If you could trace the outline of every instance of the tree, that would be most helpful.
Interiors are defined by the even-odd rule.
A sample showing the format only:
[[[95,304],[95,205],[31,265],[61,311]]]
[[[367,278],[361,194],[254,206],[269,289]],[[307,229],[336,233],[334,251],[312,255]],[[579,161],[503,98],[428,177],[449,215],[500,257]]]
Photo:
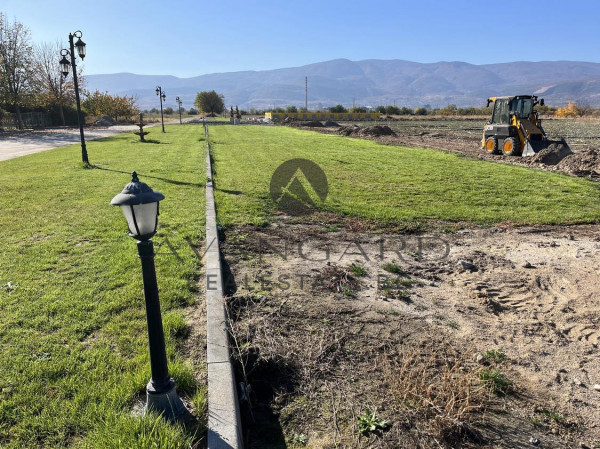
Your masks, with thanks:
[[[88,114],[95,116],[108,116],[112,118],[116,121],[120,118],[128,119],[139,112],[133,96],[129,97],[121,97],[117,95],[112,96],[106,92],[102,93],[97,90],[93,93],[86,92],[82,106]]]
[[[174,113],[174,109],[172,107],[168,107],[164,109],[164,114],[168,115],[172,115]]]
[[[350,112],[355,113],[365,113],[367,112],[367,108],[366,107],[358,106],[353,106],[350,111]]]
[[[297,113],[298,111],[297,107],[293,105],[287,107],[286,110],[287,113]]]
[[[194,108],[190,108],[188,111],[188,114],[191,115],[196,115],[198,114],[198,110]]]
[[[206,91],[198,92],[194,102],[195,106],[201,111],[212,116],[223,113],[225,107],[224,102],[224,95],[216,93],[213,89],[212,91]]]
[[[329,112],[336,113],[346,113],[347,111],[347,110],[343,105],[339,104],[338,105],[331,107],[328,108]]]
[[[34,53],[34,63],[32,77],[32,86],[35,92],[36,102],[39,107],[58,109],[62,126],[66,125],[64,111],[64,107],[71,105],[75,102],[75,98],[74,85],[72,81],[72,75],[63,76],[59,66],[56,61],[61,49],[60,43],[43,43],[35,46]],[[79,68],[78,76],[80,85],[82,85],[81,68]]]
[[[29,92],[31,75],[33,64],[33,50],[28,29],[16,20],[10,25],[4,14],[0,13],[0,97],[3,102],[13,107],[17,116],[19,130],[24,128],[20,107],[26,103]]]

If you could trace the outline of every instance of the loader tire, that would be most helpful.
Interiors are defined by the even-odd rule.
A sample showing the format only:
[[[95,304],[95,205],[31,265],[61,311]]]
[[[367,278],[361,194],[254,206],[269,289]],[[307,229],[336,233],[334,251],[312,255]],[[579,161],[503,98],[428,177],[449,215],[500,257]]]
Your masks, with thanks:
[[[502,148],[502,153],[506,156],[520,156],[522,151],[518,139],[514,137],[509,137],[504,140]]]
[[[487,154],[499,154],[498,145],[498,139],[495,137],[491,136],[486,139],[484,148]]]

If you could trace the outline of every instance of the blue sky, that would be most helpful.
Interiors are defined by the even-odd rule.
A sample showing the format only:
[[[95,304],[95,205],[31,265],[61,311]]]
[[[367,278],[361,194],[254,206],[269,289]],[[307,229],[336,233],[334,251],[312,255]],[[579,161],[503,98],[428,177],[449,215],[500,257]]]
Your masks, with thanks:
[[[514,61],[569,60],[600,62],[600,2],[596,1],[465,1],[398,0],[394,1],[289,1],[175,0],[170,2],[126,0],[75,1],[51,0],[2,0],[0,11],[28,26],[35,42],[65,40],[70,31],[81,30],[88,48],[85,66],[85,74],[128,72],[143,74],[165,74],[187,77],[208,73],[290,67],[339,58],[356,59],[402,59],[420,62],[461,61],[477,64]]]

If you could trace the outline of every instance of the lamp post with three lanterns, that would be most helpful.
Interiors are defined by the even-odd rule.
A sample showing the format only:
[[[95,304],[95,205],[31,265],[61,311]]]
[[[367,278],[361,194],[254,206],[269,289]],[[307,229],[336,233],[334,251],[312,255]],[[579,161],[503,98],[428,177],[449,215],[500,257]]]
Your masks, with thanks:
[[[86,44],[81,40],[82,35],[82,31],[76,31],[69,34],[69,38],[70,50],[66,49],[61,49],[60,54],[62,57],[59,62],[61,71],[64,77],[68,75],[70,66],[72,68],[77,110],[82,152],[82,162],[87,165],[89,165],[88,155],[84,137],[83,124],[84,126],[83,117],[81,111],[77,72],[75,60],[75,46],[77,49],[77,53],[83,62],[86,54]],[[74,38],[77,38],[77,42],[74,43]],[[68,55],[70,59],[66,59]]]

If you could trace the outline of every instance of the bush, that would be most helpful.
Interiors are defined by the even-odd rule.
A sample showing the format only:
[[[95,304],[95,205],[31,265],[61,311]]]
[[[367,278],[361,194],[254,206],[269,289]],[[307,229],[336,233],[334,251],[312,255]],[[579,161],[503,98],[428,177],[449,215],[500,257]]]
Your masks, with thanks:
[[[194,108],[190,108],[187,113],[190,115],[196,115],[198,114],[198,110]]]
[[[423,108],[418,108],[414,110],[414,115],[419,115],[421,116],[426,115],[428,114],[427,109]]]

